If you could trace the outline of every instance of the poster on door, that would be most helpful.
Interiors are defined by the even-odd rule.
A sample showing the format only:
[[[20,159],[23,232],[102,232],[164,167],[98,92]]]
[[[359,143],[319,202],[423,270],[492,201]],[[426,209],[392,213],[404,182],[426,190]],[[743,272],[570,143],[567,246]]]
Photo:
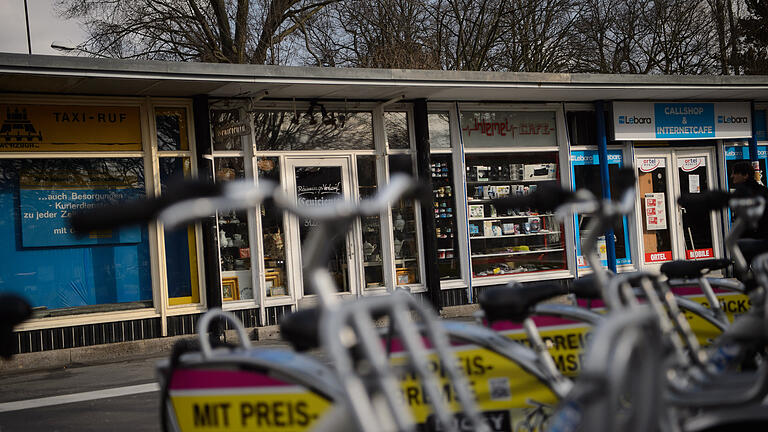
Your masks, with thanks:
[[[662,230],[667,229],[667,222],[665,201],[665,197],[664,193],[646,193],[644,198],[645,204],[645,210],[646,230]]]

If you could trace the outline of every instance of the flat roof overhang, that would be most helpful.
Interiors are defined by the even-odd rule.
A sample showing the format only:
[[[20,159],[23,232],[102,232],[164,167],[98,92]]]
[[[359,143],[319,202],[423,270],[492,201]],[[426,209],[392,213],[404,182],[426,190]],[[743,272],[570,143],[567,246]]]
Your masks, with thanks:
[[[383,101],[402,96],[406,99],[424,98],[430,101],[491,102],[591,102],[599,100],[741,100],[768,101],[768,76],[688,76],[536,73],[330,68],[145,61],[0,53],[0,92],[31,94],[66,94],[112,96],[188,97],[205,94],[213,98],[246,98],[268,93],[267,99],[307,99]]]

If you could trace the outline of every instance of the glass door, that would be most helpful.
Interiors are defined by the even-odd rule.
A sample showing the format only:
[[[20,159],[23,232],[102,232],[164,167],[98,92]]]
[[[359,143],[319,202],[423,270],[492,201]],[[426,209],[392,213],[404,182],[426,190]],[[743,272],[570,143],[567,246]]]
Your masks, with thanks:
[[[303,158],[291,158],[286,161],[288,177],[286,183],[289,189],[289,193],[293,194],[300,205],[319,206],[338,200],[350,200],[351,193],[348,158],[309,159]],[[327,239],[334,244],[329,258],[328,267],[335,282],[339,292],[352,292],[354,279],[351,252],[354,248],[348,233],[341,238]],[[311,231],[318,224],[315,220],[290,217],[290,226],[292,242],[291,247],[295,265],[293,270],[295,285],[303,287],[303,296],[313,294],[308,287],[304,286],[302,266],[301,247]]]
[[[704,193],[714,184],[714,157],[711,149],[669,149],[655,150],[638,151],[635,161],[638,179],[638,218],[642,265],[645,267],[658,265],[671,260],[692,260],[712,258],[720,255],[721,248],[717,228],[717,219],[710,214],[698,214],[687,212],[677,204],[678,198],[685,195]]]
[[[682,248],[681,258],[691,260],[713,258],[719,253],[719,246],[715,240],[716,220],[711,213],[701,214],[687,212],[675,202],[678,218],[678,233],[681,238],[679,243]],[[677,191],[677,196],[683,196],[708,192],[714,182],[714,163],[711,151],[691,150],[675,150],[676,165],[675,176]]]
[[[660,153],[646,153],[641,155],[639,151],[635,161],[638,180],[637,193],[639,200],[637,220],[639,221],[640,234],[641,260],[643,266],[654,266],[674,259],[676,236],[674,232],[674,220],[670,223],[671,209],[675,201],[669,169],[671,165],[671,156],[668,152]]]

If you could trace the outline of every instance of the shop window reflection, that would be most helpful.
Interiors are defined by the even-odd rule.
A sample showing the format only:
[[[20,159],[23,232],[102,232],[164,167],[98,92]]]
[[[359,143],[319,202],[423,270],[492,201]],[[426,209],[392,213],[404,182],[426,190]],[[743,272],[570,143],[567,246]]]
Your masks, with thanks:
[[[177,108],[173,109],[159,109],[155,112],[157,136],[158,151],[184,151],[189,150],[188,132],[186,128],[186,110],[182,108]]]
[[[433,149],[451,149],[450,124],[450,118],[448,112],[428,113],[428,123],[430,147]]]
[[[262,111],[254,114],[254,132],[257,151],[290,151],[313,150],[370,150],[374,149],[372,118],[372,114],[368,112],[351,112],[326,110],[325,117],[318,107],[311,114],[307,111]]]
[[[171,229],[166,228],[164,232],[165,243],[166,267],[169,301],[169,305],[196,303],[200,302],[198,275],[196,232],[194,223],[185,226]],[[176,158],[159,158],[159,164],[162,193],[165,193],[167,186],[191,175],[191,159],[184,157]]]
[[[363,260],[365,284],[365,288],[371,288],[380,287],[384,284],[383,273],[383,265],[381,243],[381,224],[380,215],[361,217],[362,236],[363,242]],[[376,156],[357,156],[357,168],[360,199],[371,198],[377,191]]]
[[[263,254],[265,273],[265,289],[267,297],[290,296],[286,273],[283,214],[270,205],[260,205],[262,228]],[[259,157],[257,161],[258,177],[280,183],[280,166],[278,157]]]
[[[94,159],[0,159],[0,207],[8,217],[0,219],[0,239],[5,246],[0,251],[0,291],[16,293],[27,299],[36,310],[36,317],[62,315],[98,305],[110,305],[106,310],[148,307],[152,305],[152,293],[148,233],[146,226],[127,227],[119,230],[99,231],[77,236],[68,229],[68,214],[72,211],[107,202],[115,202],[143,197],[145,193],[143,162],[140,158],[122,158]]]
[[[247,212],[242,210],[241,211],[218,212],[218,238],[222,285],[222,297],[224,301],[229,301],[254,298],[252,283],[251,264],[251,249],[249,237],[249,228]],[[214,159],[215,182],[222,182],[245,179],[244,161],[243,157],[219,157]]]
[[[410,141],[408,125],[408,116],[407,112],[384,112],[384,126],[386,134],[387,144],[390,149],[410,149]]]
[[[412,199],[405,200],[401,199],[392,205],[392,213],[396,279],[396,285],[420,284],[419,258],[418,225],[416,217],[415,204]],[[412,159],[410,155],[389,155],[389,162],[390,175],[397,173],[403,173],[414,176]]]

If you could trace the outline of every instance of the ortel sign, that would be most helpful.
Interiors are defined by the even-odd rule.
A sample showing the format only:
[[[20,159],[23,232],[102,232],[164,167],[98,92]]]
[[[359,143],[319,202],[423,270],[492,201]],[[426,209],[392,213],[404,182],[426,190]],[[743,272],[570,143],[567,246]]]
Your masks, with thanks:
[[[638,159],[638,167],[641,171],[646,173],[651,172],[658,168],[666,167],[666,158],[645,158],[643,159]]]
[[[678,159],[677,163],[679,168],[686,172],[690,172],[695,170],[701,167],[706,166],[706,158],[702,157],[693,157],[689,158],[682,158]]]

